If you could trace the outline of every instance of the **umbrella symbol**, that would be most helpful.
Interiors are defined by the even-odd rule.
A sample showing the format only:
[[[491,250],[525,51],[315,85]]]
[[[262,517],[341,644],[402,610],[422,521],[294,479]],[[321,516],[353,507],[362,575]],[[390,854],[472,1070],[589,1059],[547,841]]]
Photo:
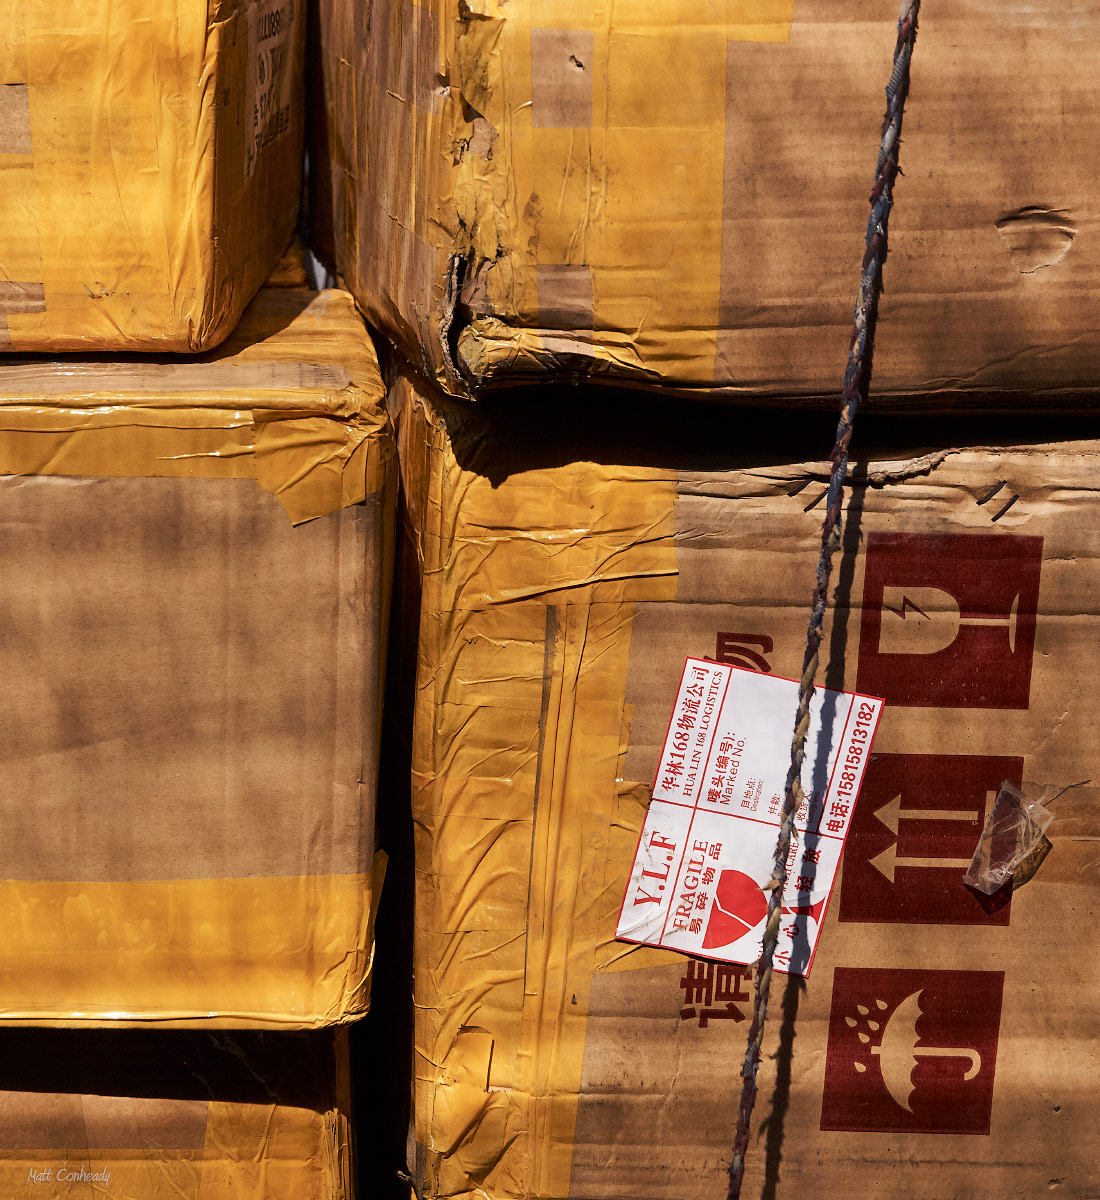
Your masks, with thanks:
[[[768,900],[766,893],[751,876],[737,870],[723,870],[716,889],[714,901],[703,942],[703,948],[708,949],[729,944],[746,935],[766,917]],[[826,901],[823,899],[813,904],[781,907],[783,915],[804,915],[819,922]]]
[[[981,1069],[981,1058],[978,1052],[969,1048],[918,1046],[917,1022],[921,1016],[920,999],[924,991],[918,990],[907,997],[899,1004],[886,1023],[880,1044],[871,1048],[871,1053],[878,1056],[883,1081],[892,1098],[903,1108],[911,1112],[910,1100],[916,1085],[912,1081],[912,1074],[918,1064],[918,1056],[955,1057],[969,1059],[969,1065],[962,1078],[967,1081],[973,1079]]]

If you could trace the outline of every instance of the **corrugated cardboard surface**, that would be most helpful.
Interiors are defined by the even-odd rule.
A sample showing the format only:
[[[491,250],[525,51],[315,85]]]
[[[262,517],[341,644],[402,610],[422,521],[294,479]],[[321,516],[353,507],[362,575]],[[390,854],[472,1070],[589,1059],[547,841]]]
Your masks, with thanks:
[[[0,1177],[5,1195],[142,1197],[151,1200],[350,1200],[349,1112],[350,1102],[346,1038],[343,1033],[310,1035],[206,1034],[132,1032],[7,1031],[0,1035]]]
[[[327,248],[370,319],[397,339],[407,357],[455,396],[536,377],[590,377],[777,400],[811,400],[836,393],[846,355],[897,14],[897,4],[798,0],[554,2],[547,0],[380,0],[367,8],[344,0],[317,0],[325,127],[315,131],[315,206]],[[1097,87],[1090,59],[1091,5],[1069,11],[1047,0],[1006,13],[971,1],[922,12],[876,356],[879,395],[920,404],[1084,405],[1097,377],[1100,349],[1087,315],[1100,270],[1094,243]]]
[[[795,676],[801,663],[828,465],[729,446],[733,470],[699,472],[690,457],[652,447],[630,467],[596,451],[546,451],[536,427],[502,436],[457,411],[428,420],[406,378],[391,392],[424,580],[414,757],[417,874],[417,1137],[423,1146],[427,1196],[700,1199],[724,1196],[751,990],[738,974],[614,940],[614,929],[683,657],[706,654]],[[868,455],[853,467],[843,555],[836,568],[821,681],[883,694],[888,702],[810,981],[776,986],[744,1195],[927,1196],[1094,1195],[1100,1183],[1090,1149],[1100,1100],[1093,1085],[1096,784],[1091,679],[1097,655],[1095,441]],[[959,881],[994,793],[1004,779],[1057,790],[1051,852],[1029,884],[983,908]]]
[[[392,442],[374,351],[346,293],[264,292],[230,345],[201,362],[25,362],[0,369],[0,484],[5,510],[2,659],[12,704],[0,743],[6,851],[0,855],[0,1022],[314,1026],[350,1020],[366,1010],[372,955],[372,915],[384,862],[375,856],[374,818],[383,653],[392,544]]]
[[[3,0],[0,4],[0,351],[202,351],[224,340],[290,240],[298,210],[302,135],[301,66],[305,26],[300,0],[124,0],[91,0],[62,9],[46,0]]]

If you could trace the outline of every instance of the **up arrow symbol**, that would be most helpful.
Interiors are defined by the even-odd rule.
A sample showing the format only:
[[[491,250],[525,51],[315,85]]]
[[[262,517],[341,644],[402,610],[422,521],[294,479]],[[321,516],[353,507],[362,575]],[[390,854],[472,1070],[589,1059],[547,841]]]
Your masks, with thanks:
[[[900,819],[915,820],[958,821],[973,822],[982,815],[982,810],[943,810],[902,808],[902,797],[900,793],[874,813],[875,817],[897,837]]]
[[[891,842],[884,851],[869,860],[869,864],[886,877],[890,883],[894,882],[897,867],[908,867],[932,869],[954,868],[963,869],[970,865],[971,859],[902,857],[898,855],[896,842]]]

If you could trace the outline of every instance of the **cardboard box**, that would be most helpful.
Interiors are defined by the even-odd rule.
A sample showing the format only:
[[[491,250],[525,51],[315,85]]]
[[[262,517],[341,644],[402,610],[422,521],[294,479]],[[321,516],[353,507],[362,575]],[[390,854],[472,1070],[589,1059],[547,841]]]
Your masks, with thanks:
[[[710,1200],[725,1193],[752,990],[746,970],[616,941],[615,930],[684,660],[690,654],[789,677],[800,673],[829,464],[791,459],[791,421],[776,422],[769,441],[741,415],[695,405],[687,437],[634,397],[597,437],[585,423],[586,398],[525,411],[428,409],[405,377],[390,392],[423,580],[413,772],[416,842],[416,1136],[424,1196],[593,1200]],[[846,507],[844,551],[836,560],[819,682],[885,697],[886,705],[809,980],[775,979],[744,1196],[894,1196],[1093,1195],[1100,1183],[1091,1149],[1100,1100],[1093,1078],[1097,806],[1094,689],[1098,642],[1096,441],[929,448],[909,424],[879,450],[856,450]],[[1033,797],[1054,789],[1050,853],[1027,885],[981,903],[960,881],[998,789],[1007,778]],[[622,420],[636,421],[624,455]]]
[[[0,0],[0,207],[0,351],[202,351],[223,341],[282,254],[295,227],[301,176],[304,31],[301,0],[201,0],[136,0],[122,9],[108,0],[91,0],[62,8],[46,0]]]
[[[350,1095],[346,1034],[173,1033],[141,1031],[7,1030],[0,1034],[0,1174],[5,1194],[47,1197],[140,1196],[149,1200],[351,1200]]]
[[[0,740],[0,806],[7,835],[0,870],[0,1023],[304,1027],[349,1021],[366,1011],[372,959],[372,921],[383,862],[375,856],[374,820],[382,670],[392,543],[392,438],[374,349],[347,293],[274,289],[261,293],[228,343],[202,360],[29,361],[0,367],[0,492],[3,496],[3,673],[12,701]]]
[[[457,396],[539,378],[591,378],[741,398],[833,404],[843,376],[897,19],[897,4],[842,0],[746,0],[732,5],[663,0],[599,5],[546,0],[376,0],[368,12],[346,0],[317,0],[322,89],[312,141],[317,236],[373,324],[386,330],[423,374]],[[1041,1],[992,21],[983,4],[967,2],[922,11],[875,361],[877,397],[908,405],[1083,406],[1100,370],[1100,343],[1088,316],[1100,279],[1100,253],[1094,246],[1097,94],[1086,31],[1097,13]]]
[[[276,287],[287,288],[310,289],[310,281],[306,266],[305,253],[305,246],[296,234],[264,284],[266,288]]]

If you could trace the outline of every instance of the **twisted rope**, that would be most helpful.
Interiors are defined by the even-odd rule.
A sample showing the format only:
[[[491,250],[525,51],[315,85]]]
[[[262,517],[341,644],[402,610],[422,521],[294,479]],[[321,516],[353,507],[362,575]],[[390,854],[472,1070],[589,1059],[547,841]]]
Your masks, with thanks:
[[[887,101],[865,242],[849,355],[844,378],[842,407],[836,436],[809,624],[780,827],[771,877],[762,952],[756,968],[754,1003],[742,1073],[743,1083],[729,1175],[728,1200],[740,1200],[751,1119],[757,1092],[756,1084],[780,924],[787,863],[795,818],[804,798],[801,777],[817,668],[833,553],[840,546],[843,490],[855,413],[867,393],[871,376],[874,332],[887,250],[888,221],[893,202],[893,186],[899,171],[898,153],[904,108],[908,92],[910,63],[915,41],[920,0],[903,0],[891,76],[885,92]]]

